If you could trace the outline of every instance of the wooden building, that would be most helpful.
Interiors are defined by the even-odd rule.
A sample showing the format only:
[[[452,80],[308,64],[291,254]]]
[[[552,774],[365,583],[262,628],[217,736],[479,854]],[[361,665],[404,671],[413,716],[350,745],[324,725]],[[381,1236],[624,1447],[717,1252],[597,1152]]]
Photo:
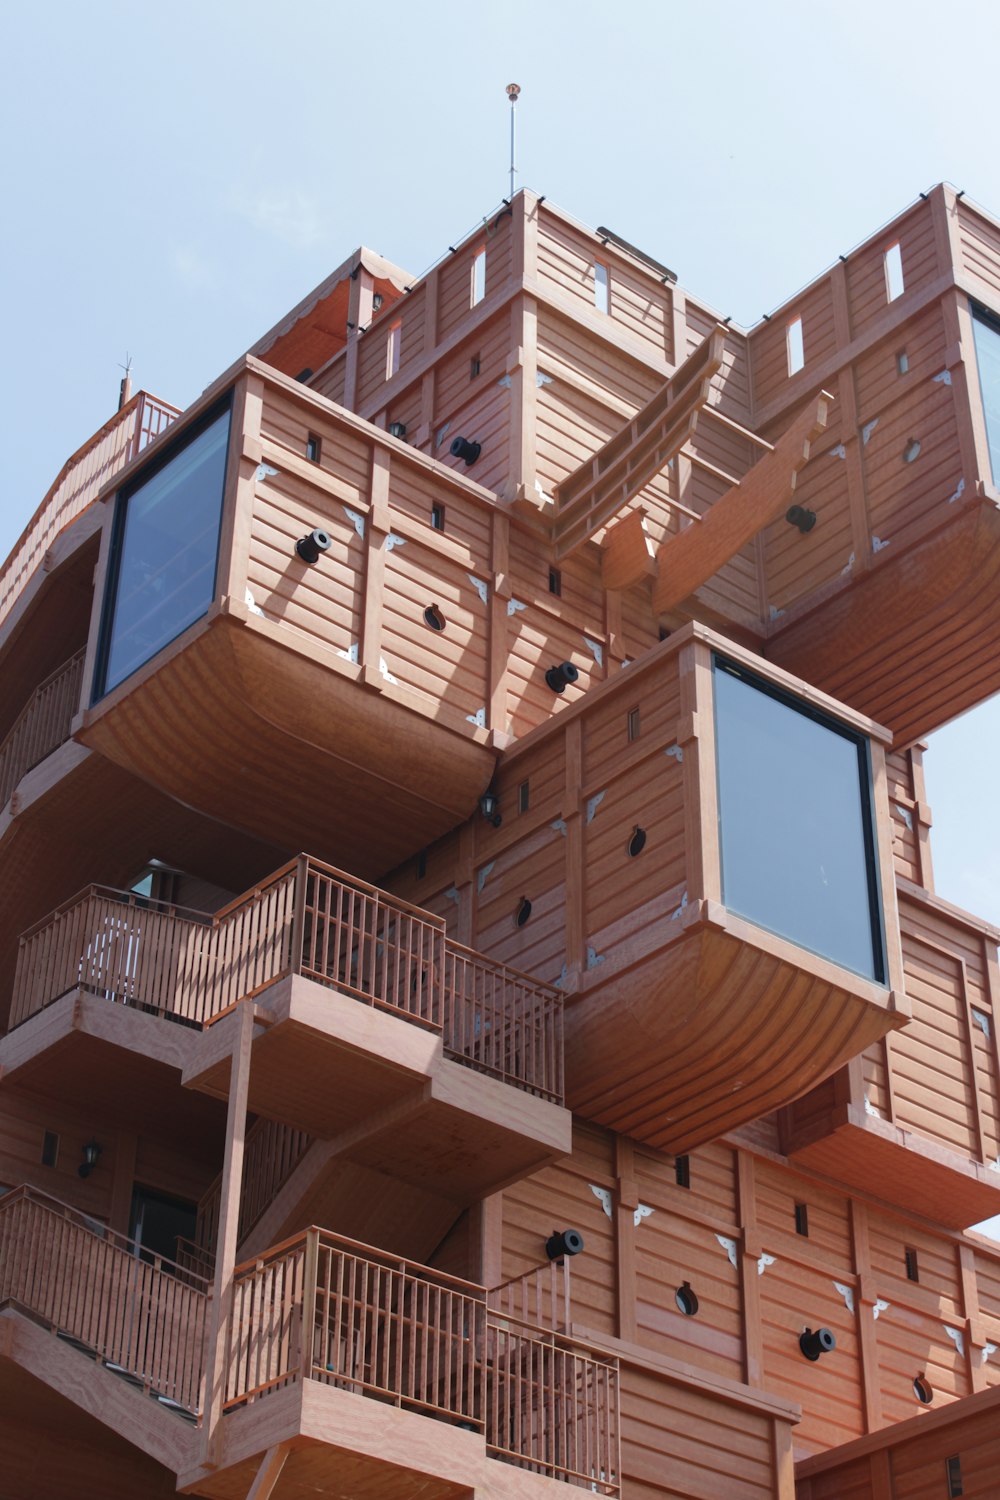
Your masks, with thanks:
[[[749,332],[721,321],[648,255],[522,191],[419,280],[361,248],[183,412],[140,392],[66,462],[0,573],[0,1424],[5,1500],[60,1493],[96,1500],[188,1493],[222,1499],[559,1500],[568,1486],[625,1500],[838,1500],[995,1494],[1000,1470],[1000,1246],[968,1228],[1000,1211],[1000,931],[934,891],[921,738],[1000,686],[1000,222],[941,185]]]

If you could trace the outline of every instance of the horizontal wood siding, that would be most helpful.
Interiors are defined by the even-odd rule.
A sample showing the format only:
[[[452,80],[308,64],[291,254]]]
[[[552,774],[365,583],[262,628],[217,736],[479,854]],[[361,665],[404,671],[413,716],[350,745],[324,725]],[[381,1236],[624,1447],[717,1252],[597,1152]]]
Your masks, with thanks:
[[[915,791],[911,760],[908,751],[893,751],[886,756],[888,791],[893,838],[893,850],[896,873],[918,885],[922,883]]]
[[[889,307],[884,261],[885,251],[896,242],[900,245],[905,296],[917,293],[929,286],[941,269],[934,241],[934,225],[931,204],[921,202],[888,228],[849,256],[847,266],[852,331],[855,337],[866,333],[878,323]]]
[[[974,207],[962,200],[957,208],[962,271],[973,281],[976,293],[989,307],[1000,308],[1000,227],[976,211]]]
[[[586,1251],[573,1259],[570,1266],[573,1322],[598,1334],[612,1335],[616,1332],[613,1291],[615,1254],[612,1224],[591,1188],[612,1182],[611,1138],[606,1133],[578,1122],[574,1127],[573,1155],[505,1191],[503,1197],[503,1255],[501,1281],[510,1280],[545,1262],[545,1243],[555,1227],[577,1227],[584,1236]]]
[[[812,446],[810,459],[798,476],[793,501],[817,516],[815,528],[804,534],[782,516],[764,529],[761,539],[767,603],[770,616],[828,584],[851,574],[857,563],[848,494],[848,464],[843,450],[845,437],[837,403],[833,404],[826,432]]]
[[[502,854],[480,866],[477,881],[476,941],[500,961],[543,978],[550,983],[558,980],[565,960],[565,838],[546,823],[504,850]],[[518,927],[515,920],[522,898],[531,902],[531,914],[523,926]]]
[[[753,377],[753,394],[755,406],[763,406],[780,396],[801,389],[803,399],[810,389],[810,371],[832,354],[836,346],[833,298],[830,278],[824,278],[772,314],[769,320],[758,325],[749,335]],[[788,372],[787,327],[799,317],[802,322],[804,369],[791,377]]]
[[[388,672],[401,683],[474,719],[488,702],[487,677],[487,608],[470,579],[468,570],[426,550],[415,540],[407,540],[386,553],[381,648]],[[434,607],[445,622],[443,630],[435,631],[424,620],[424,610]]]
[[[817,1268],[806,1248],[794,1261],[780,1252],[764,1234],[764,1250],[774,1256],[774,1264],[766,1264],[758,1277],[764,1353],[764,1387],[802,1405],[804,1418],[793,1431],[796,1456],[822,1450],[861,1435],[864,1430],[857,1327],[855,1318],[833,1282],[848,1283],[850,1266]],[[828,1327],[836,1339],[837,1351],[813,1363],[805,1359],[799,1347],[799,1337],[806,1328]]]

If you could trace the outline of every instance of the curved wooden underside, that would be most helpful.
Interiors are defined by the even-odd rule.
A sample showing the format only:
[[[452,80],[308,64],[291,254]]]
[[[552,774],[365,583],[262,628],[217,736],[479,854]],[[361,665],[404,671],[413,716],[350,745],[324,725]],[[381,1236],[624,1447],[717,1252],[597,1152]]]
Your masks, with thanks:
[[[222,616],[122,696],[91,710],[78,737],[144,780],[211,817],[287,848],[305,847],[362,877],[373,878],[467,819],[492,776],[497,754],[482,741],[434,718],[430,702],[426,714],[385,693],[365,687],[352,667],[340,673],[253,630]]]
[[[23,778],[8,806],[0,810],[0,1025],[6,1027],[19,934],[91,882],[127,888],[153,857],[234,893],[246,889],[279,865],[289,852],[236,833],[178,803],[101,756],[68,741]]]
[[[773,638],[764,649],[767,658],[891,728],[897,745],[909,744],[1000,690],[1000,512],[991,500],[969,504],[949,525],[897,558],[890,557],[867,576]]]
[[[675,941],[625,973],[600,982],[566,1012],[567,1103],[576,1113],[669,1152],[686,1152],[788,1103],[902,1021],[893,1009],[891,993],[803,952],[797,964],[792,946],[743,923],[729,918],[723,928],[695,920]]]

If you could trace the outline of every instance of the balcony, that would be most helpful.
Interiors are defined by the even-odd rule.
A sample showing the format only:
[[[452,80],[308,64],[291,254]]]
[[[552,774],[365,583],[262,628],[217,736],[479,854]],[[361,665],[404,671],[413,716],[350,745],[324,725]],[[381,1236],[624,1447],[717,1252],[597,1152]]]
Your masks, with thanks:
[[[292,1457],[319,1483],[327,1473],[371,1483],[406,1462],[406,1438],[412,1433],[411,1461],[426,1471],[431,1453],[438,1483],[472,1477],[468,1457],[479,1452],[516,1468],[607,1495],[619,1494],[618,1372],[616,1362],[574,1340],[493,1310],[482,1288],[314,1228],[236,1270],[224,1372],[224,1443],[218,1493],[222,1494],[233,1467],[260,1451],[262,1424],[274,1443],[341,1429],[340,1452],[311,1445]],[[426,1435],[385,1408],[443,1423],[430,1448]],[[371,1399],[365,1415],[358,1398]],[[208,1478],[205,1493],[216,1492]]]
[[[228,1098],[235,1006],[253,998],[259,1022],[253,1046],[248,1108],[322,1142],[324,1155],[309,1181],[326,1185],[320,1206],[343,1225],[374,1227],[365,1193],[345,1171],[348,1163],[382,1185],[374,1195],[392,1224],[390,1183],[407,1182],[414,1191],[413,1243],[428,1254],[462,1207],[569,1150],[569,1114],[563,1109],[562,998],[556,990],[447,939],[442,920],[303,855],[212,918],[120,891],[91,888],[22,936],[18,956],[10,1035],[0,1043],[0,1062],[9,1078],[86,1096],[105,1085],[113,1095],[123,1047],[176,1071],[185,1085],[217,1098]]]
[[[77,738],[187,805],[283,848],[306,843],[366,877],[374,876],[467,818],[489,781],[496,760],[488,722],[491,619],[487,582],[493,575],[493,495],[251,358],[230,387],[186,413],[169,445],[131,468],[106,519],[105,564],[96,588],[104,611],[95,610],[86,707]],[[448,506],[454,535],[432,526],[432,504]]]
[[[0,1305],[21,1312],[166,1407],[194,1419],[200,1412],[208,1319],[208,1281],[162,1257],[144,1257],[133,1242],[33,1188],[19,1186],[0,1200]]]
[[[912,1008],[912,1021],[902,1032],[882,1037],[820,1087],[799,1098],[782,1113],[783,1147],[792,1160],[862,1192],[876,1180],[882,1197],[908,1211],[922,1213],[934,1221],[960,1230],[1000,1212],[1000,1058],[997,1039],[997,929],[963,912],[905,880],[899,880],[899,910],[906,989]]]
[[[479,818],[457,839],[435,852],[434,889],[454,889],[470,905],[473,940],[484,951],[559,982],[565,994],[567,1102],[583,1116],[669,1151],[684,1151],[790,1101],[906,1020],[884,759],[885,730],[705,628],[689,624],[505,753],[496,784],[502,810],[524,807],[495,830]],[[405,895],[414,885],[404,870],[398,885]]]
[[[24,775],[70,738],[73,717],[78,710],[85,652],[81,650],[37,687],[0,745],[0,809],[8,803],[15,788]]]

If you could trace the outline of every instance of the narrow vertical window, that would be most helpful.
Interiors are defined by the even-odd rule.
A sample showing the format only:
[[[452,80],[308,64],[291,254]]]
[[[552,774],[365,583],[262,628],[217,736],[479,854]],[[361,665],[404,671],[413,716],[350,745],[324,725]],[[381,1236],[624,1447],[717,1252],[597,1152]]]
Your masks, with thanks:
[[[639,707],[634,707],[628,711],[627,718],[627,737],[629,742],[636,741],[639,737],[641,729],[640,715],[640,711]]]
[[[964,1495],[964,1491],[960,1455],[953,1455],[946,1458],[946,1472],[948,1487],[948,1494],[949,1500],[955,1500]]]
[[[905,1266],[907,1279],[915,1282],[919,1282],[919,1270],[917,1253],[915,1249],[911,1247],[906,1247],[904,1251]]]
[[[891,302],[901,296],[904,290],[904,279],[900,245],[897,241],[884,252],[884,266],[887,297],[887,301]]]
[[[307,438],[306,445],[306,456],[309,461],[316,463],[320,462],[321,446],[321,441],[319,437],[314,434],[310,433]]]
[[[58,1159],[59,1135],[47,1129],[44,1133],[41,1157],[41,1164],[50,1167],[55,1167]]]
[[[481,357],[479,353],[471,357],[470,362],[470,380],[479,376],[481,372]]]
[[[609,313],[610,304],[609,299],[609,274],[607,266],[599,262],[595,262],[594,269],[594,303],[596,310],[605,314]]]
[[[529,785],[529,781],[526,780],[519,784],[518,793],[518,814],[527,812],[529,808],[529,800],[530,796]]]
[[[680,1155],[675,1158],[675,1179],[678,1186],[686,1189],[690,1188],[690,1160],[688,1155]]]
[[[786,345],[788,372],[789,376],[793,375],[804,367],[804,350],[802,320],[800,316],[788,324],[786,330]]]
[[[397,321],[390,326],[388,333],[386,367],[386,380],[390,379],[398,372],[400,364],[401,322]]]
[[[561,570],[550,566],[549,573],[549,592],[557,597],[561,596],[562,590],[562,585]]]
[[[443,532],[445,529],[445,508],[443,504],[433,503],[431,513],[431,524],[433,529]]]
[[[486,282],[486,250],[484,246],[475,255],[472,265],[472,307],[477,305],[485,298]]]
[[[797,1234],[804,1237],[809,1237],[808,1212],[808,1208],[806,1203],[802,1202],[797,1202],[794,1207],[795,1229]]]

